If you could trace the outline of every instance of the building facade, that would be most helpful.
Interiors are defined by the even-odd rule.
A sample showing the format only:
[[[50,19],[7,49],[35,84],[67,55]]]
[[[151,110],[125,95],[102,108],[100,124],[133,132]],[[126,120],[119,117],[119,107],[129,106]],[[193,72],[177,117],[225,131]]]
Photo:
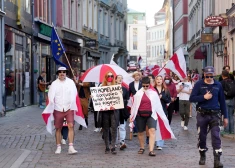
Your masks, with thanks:
[[[146,41],[147,37],[146,33],[147,33],[146,17],[145,13],[136,11],[129,9],[127,16],[128,16],[127,21],[128,25],[127,26],[127,47],[130,57],[130,61],[135,61],[136,63],[138,59],[141,55],[142,60],[143,59],[141,63],[141,68],[146,66],[147,64],[147,45]]]
[[[4,21],[5,12],[4,11],[4,0],[0,0],[0,28],[1,26],[0,31],[0,67],[3,67],[1,68],[0,69],[0,82],[2,85],[0,87],[0,102],[4,102],[3,101],[3,99],[5,99],[5,90],[4,79],[3,81],[5,74],[4,76],[5,71],[4,60],[4,50],[5,46],[3,45],[5,45],[4,40],[5,40]],[[0,109],[2,109],[3,104],[4,104],[5,107],[5,105],[4,103],[0,103]]]
[[[165,14],[164,9],[162,9],[154,15],[155,23],[155,25],[147,28],[147,65],[158,65],[161,67],[164,63],[165,44]]]
[[[173,4],[172,0],[164,0],[163,6],[163,10],[164,9],[166,14],[165,25],[166,26],[165,29],[165,56],[164,54],[165,60],[169,60],[169,59],[173,54],[173,21],[172,4]]]
[[[201,69],[205,67],[206,66],[213,65],[213,53],[212,44],[210,43],[201,43],[201,37],[202,33],[212,33],[212,28],[210,27],[205,27],[204,22],[205,18],[208,16],[214,15],[214,8],[215,2],[211,0],[206,0],[202,1],[202,0],[197,1],[193,0],[189,0],[188,3],[189,10],[188,15],[188,45],[187,47],[189,55],[189,65],[190,69],[194,69],[197,68],[201,73]]]
[[[183,48],[184,48],[184,53],[186,62],[186,66],[188,66],[189,62],[189,59],[187,50],[187,46],[188,24],[188,0],[174,0],[173,9],[173,22],[174,26],[173,31],[173,50],[174,52],[178,50],[180,47]]]
[[[4,101],[6,102],[6,110],[13,109],[19,107],[23,107],[31,104],[31,97],[33,90],[31,83],[32,73],[33,75],[32,62],[31,46],[32,40],[32,13],[31,2],[30,0],[20,1],[15,1],[5,0],[5,10],[6,14],[5,19],[5,58],[4,62],[5,68],[5,81],[6,85],[5,88],[6,96]]]
[[[127,0],[100,0],[99,2],[98,19],[98,32],[99,50],[100,54],[101,52],[101,57],[99,61],[100,64],[109,63],[113,55],[114,57],[114,61],[120,66],[124,68],[126,65],[127,52],[126,47],[126,29],[127,7]]]

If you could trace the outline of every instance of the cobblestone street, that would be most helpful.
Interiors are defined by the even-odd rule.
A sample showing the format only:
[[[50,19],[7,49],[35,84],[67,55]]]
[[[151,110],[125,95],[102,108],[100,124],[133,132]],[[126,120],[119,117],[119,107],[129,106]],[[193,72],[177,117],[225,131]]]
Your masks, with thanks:
[[[0,168],[14,168],[18,167],[23,168],[53,168],[62,167],[66,168],[91,167],[97,168],[106,167],[125,167],[130,168],[132,167],[139,168],[143,167],[148,168],[160,167],[169,168],[209,168],[213,167],[213,154],[210,139],[208,141],[209,150],[207,153],[207,159],[206,166],[198,166],[199,154],[196,147],[197,141],[197,137],[195,125],[195,115],[190,119],[189,126],[189,131],[184,131],[180,126],[180,118],[178,115],[173,118],[172,128],[177,140],[166,141],[165,146],[162,151],[155,151],[157,155],[156,157],[149,157],[147,149],[143,155],[136,154],[139,148],[137,138],[134,136],[132,141],[128,140],[126,142],[128,146],[125,151],[118,151],[117,155],[107,154],[104,153],[105,146],[100,133],[94,133],[93,113],[90,114],[89,119],[89,125],[88,129],[78,130],[78,124],[75,128],[75,147],[78,151],[78,155],[68,155],[67,153],[68,145],[62,146],[62,152],[59,156],[54,154],[55,148],[55,138],[46,131],[44,122],[41,117],[42,110],[35,106],[28,106],[30,107],[21,108],[11,112],[8,112],[6,117],[0,118]],[[235,164],[234,143],[235,141],[222,138],[223,144],[223,154],[221,159],[225,168],[233,168]],[[129,134],[128,132],[127,138],[129,138]]]

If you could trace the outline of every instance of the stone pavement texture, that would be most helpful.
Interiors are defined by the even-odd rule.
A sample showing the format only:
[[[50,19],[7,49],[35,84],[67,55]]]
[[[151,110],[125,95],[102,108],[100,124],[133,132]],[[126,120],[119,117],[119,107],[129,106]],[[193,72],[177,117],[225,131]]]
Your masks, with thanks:
[[[62,146],[62,152],[59,156],[54,154],[56,148],[55,141],[55,137],[46,132],[45,125],[41,117],[42,110],[35,106],[29,106],[7,113],[7,116],[0,118],[0,168],[59,168],[57,167],[66,168],[133,168],[158,168],[162,167],[167,168],[213,168],[213,155],[209,133],[208,144],[209,150],[207,153],[207,160],[205,166],[198,166],[199,154],[196,147],[197,141],[197,136],[195,116],[189,120],[189,131],[184,131],[180,126],[180,116],[173,116],[172,129],[177,139],[166,141],[162,151],[156,151],[156,157],[149,157],[147,147],[145,153],[142,155],[137,154],[139,147],[137,138],[134,136],[132,141],[127,139],[126,142],[128,146],[124,151],[118,151],[117,155],[108,154],[104,154],[105,146],[100,133],[95,133],[94,131],[93,112],[89,116],[89,127],[80,131],[78,129],[78,125],[75,126],[75,140],[74,145],[79,154],[75,155],[68,155],[67,152],[68,146],[66,145]],[[226,139],[222,138],[223,146],[223,154],[221,159],[225,168],[235,168],[235,141],[231,139]],[[128,131],[127,138],[130,136]]]

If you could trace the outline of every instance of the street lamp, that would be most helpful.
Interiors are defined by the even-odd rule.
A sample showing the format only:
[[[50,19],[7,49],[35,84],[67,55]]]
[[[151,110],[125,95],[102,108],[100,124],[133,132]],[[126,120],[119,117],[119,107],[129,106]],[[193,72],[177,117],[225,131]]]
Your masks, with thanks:
[[[223,57],[224,55],[224,49],[225,43],[220,39],[219,41],[215,42],[213,46],[214,46],[214,52],[218,55],[216,56],[220,56]]]

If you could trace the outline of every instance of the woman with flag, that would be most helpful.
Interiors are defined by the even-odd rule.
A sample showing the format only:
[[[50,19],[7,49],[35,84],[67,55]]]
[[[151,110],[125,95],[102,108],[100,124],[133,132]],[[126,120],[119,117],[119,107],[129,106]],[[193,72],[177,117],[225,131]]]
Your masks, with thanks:
[[[145,150],[144,147],[144,132],[147,125],[149,129],[149,156],[156,156],[155,152],[153,151],[154,147],[154,144],[156,140],[161,140],[175,138],[173,132],[172,132],[165,114],[162,108],[162,106],[158,95],[156,91],[152,88],[150,88],[150,79],[147,77],[143,77],[142,82],[142,87],[134,96],[133,104],[131,108],[130,125],[131,128],[135,127],[133,122],[136,118],[136,126],[138,129],[138,137],[140,145],[140,150],[139,148],[138,154],[143,154]],[[161,133],[164,132],[164,134]],[[158,123],[157,121],[158,118]]]

